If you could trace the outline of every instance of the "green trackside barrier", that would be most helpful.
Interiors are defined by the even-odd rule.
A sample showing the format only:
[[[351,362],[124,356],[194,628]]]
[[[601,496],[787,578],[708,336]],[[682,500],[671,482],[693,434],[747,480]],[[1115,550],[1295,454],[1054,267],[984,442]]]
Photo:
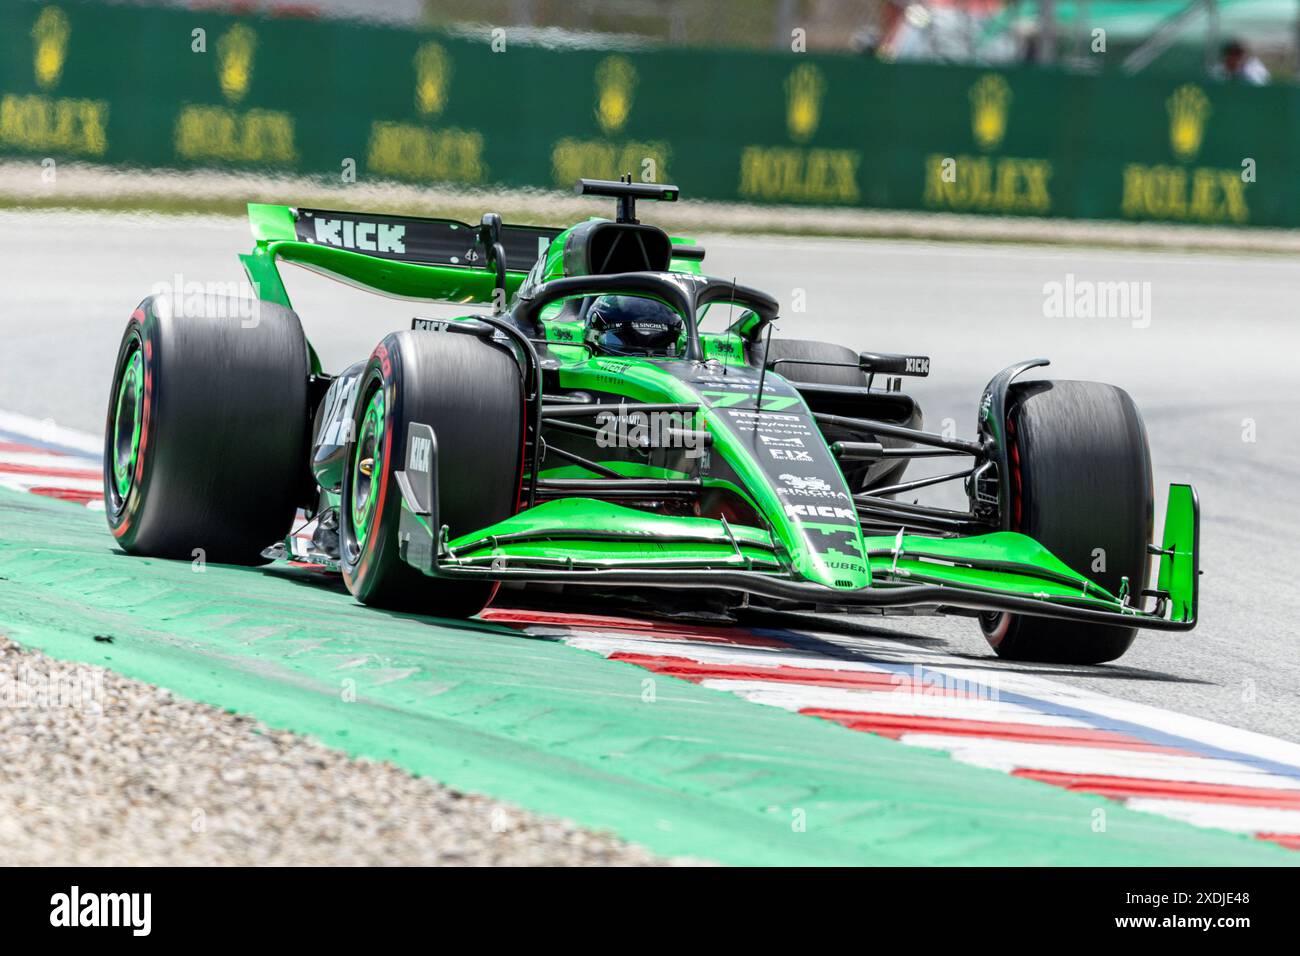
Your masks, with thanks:
[[[774,52],[679,50],[561,52],[511,43],[496,53],[489,42],[352,23],[236,18],[215,13],[117,5],[0,0],[0,154],[159,168],[228,166],[316,176],[479,186],[570,187],[579,176],[613,178],[622,173],[681,184],[691,198],[1012,215],[1300,227],[1300,195],[1287,178],[1300,158],[1300,88],[1221,86],[1198,75],[1080,76],[1038,69],[1007,71],[883,63],[867,58]]]

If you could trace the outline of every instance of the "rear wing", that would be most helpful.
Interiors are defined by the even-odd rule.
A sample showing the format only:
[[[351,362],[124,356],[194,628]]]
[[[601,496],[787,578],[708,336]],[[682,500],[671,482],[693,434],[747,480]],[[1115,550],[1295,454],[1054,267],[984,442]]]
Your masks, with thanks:
[[[482,228],[454,220],[393,215],[251,204],[249,210],[255,239],[270,241],[288,239],[331,247],[399,261],[427,264],[484,267],[490,251],[484,248]],[[524,225],[500,224],[498,237],[509,265],[516,271],[527,272],[563,229]],[[270,214],[263,214],[261,210],[275,210]]]
[[[478,227],[455,220],[249,203],[248,214],[256,246],[252,254],[241,257],[260,298],[290,306],[276,267],[276,261],[290,261],[340,279],[400,297],[465,302],[489,302],[500,287],[508,297],[518,287],[531,267],[563,230],[555,227],[503,224],[495,214],[486,214]]]

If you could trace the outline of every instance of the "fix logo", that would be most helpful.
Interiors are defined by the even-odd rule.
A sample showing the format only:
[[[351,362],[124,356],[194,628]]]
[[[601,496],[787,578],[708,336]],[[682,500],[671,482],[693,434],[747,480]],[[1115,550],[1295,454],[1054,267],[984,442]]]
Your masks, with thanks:
[[[784,507],[787,516],[793,519],[810,518],[842,519],[846,520],[857,521],[858,517],[853,509],[841,507],[824,505],[810,505],[786,503]]]
[[[427,474],[430,470],[432,447],[432,441],[428,438],[416,436],[412,436],[407,469]]]
[[[50,926],[57,927],[130,927],[134,936],[148,936],[151,931],[151,893],[81,893],[78,886],[73,885],[68,893],[56,893],[50,899],[51,907]]]
[[[315,224],[315,241],[338,248],[369,252],[405,254],[405,225],[361,221],[348,219],[332,219],[317,217],[313,220]]]
[[[768,448],[769,453],[773,459],[784,461],[803,462],[813,462],[814,460],[812,456],[809,452],[795,449],[777,448]]]
[[[917,356],[915,357],[907,357],[905,361],[905,374],[925,377],[929,375],[930,361],[929,357]]]

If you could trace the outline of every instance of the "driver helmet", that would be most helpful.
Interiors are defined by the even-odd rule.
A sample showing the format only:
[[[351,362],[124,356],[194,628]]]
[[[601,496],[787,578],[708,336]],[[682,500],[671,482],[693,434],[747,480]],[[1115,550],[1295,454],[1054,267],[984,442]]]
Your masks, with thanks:
[[[637,296],[611,294],[597,297],[587,312],[587,340],[596,350],[612,355],[672,357],[677,355],[679,342],[684,326],[683,318],[670,307],[658,300]]]

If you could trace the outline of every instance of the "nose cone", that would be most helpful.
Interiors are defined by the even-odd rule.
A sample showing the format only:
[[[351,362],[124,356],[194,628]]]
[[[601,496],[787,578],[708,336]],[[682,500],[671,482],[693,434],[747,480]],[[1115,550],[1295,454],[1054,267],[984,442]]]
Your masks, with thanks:
[[[787,551],[795,572],[806,580],[839,590],[867,587],[871,581],[859,520],[851,491],[810,410],[792,385],[770,370],[762,377],[760,398],[758,372],[749,368],[725,371],[702,367],[690,381],[705,407],[710,430],[716,434],[714,449],[738,475]]]

